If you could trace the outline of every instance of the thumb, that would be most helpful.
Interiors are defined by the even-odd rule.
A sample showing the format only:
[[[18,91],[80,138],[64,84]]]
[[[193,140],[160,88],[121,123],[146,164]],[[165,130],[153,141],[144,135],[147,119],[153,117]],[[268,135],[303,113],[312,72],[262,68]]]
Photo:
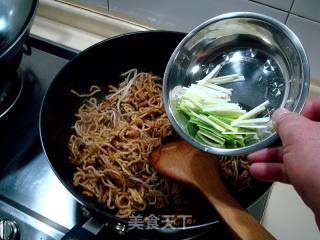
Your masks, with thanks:
[[[299,143],[302,139],[303,141],[305,134],[306,136],[304,128],[312,122],[308,119],[296,113],[291,112],[284,108],[280,108],[275,111],[272,116],[272,119],[275,130],[276,130],[280,137],[284,146]]]

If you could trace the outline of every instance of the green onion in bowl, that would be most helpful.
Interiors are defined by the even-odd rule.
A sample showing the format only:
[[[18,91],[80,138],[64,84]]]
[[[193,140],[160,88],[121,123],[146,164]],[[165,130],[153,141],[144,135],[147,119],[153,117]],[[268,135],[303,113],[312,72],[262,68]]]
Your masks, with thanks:
[[[233,89],[223,88],[221,84],[245,80],[243,76],[235,74],[219,77],[214,77],[220,69],[219,65],[203,79],[188,87],[184,87],[180,93],[178,98],[177,109],[187,115],[188,121],[188,131],[196,140],[206,145],[216,147],[241,147],[245,146],[249,143],[259,140],[259,131],[269,128],[267,124],[270,120],[270,117],[266,110],[269,101],[265,101],[248,112],[239,105],[241,104],[231,102],[231,98]],[[257,117],[265,113],[263,117]]]

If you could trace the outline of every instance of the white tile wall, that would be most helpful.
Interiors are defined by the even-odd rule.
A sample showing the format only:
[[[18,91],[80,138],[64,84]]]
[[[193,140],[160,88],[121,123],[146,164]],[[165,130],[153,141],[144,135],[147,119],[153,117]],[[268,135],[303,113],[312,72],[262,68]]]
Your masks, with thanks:
[[[196,26],[208,19],[223,13],[235,11],[250,11],[262,13],[273,17],[283,22],[287,16],[287,13],[261,4],[244,0],[229,0],[225,1],[219,0],[215,1],[211,0],[174,0],[176,1],[168,0],[134,0],[136,1],[128,0],[109,0],[110,12],[112,14],[120,13],[150,25],[156,28],[183,31],[189,31]]]
[[[253,1],[262,3],[273,7],[281,9],[287,11],[289,11],[291,6],[293,2],[293,0],[251,0]]]
[[[291,12],[300,16],[305,17],[310,19],[315,20],[320,22],[320,1],[318,0],[295,0],[293,7]]]
[[[314,22],[294,15],[290,15],[287,22],[288,27],[292,29],[296,33],[298,37],[301,41],[306,51],[310,64],[311,75],[311,79],[318,80],[320,83],[320,23]]]

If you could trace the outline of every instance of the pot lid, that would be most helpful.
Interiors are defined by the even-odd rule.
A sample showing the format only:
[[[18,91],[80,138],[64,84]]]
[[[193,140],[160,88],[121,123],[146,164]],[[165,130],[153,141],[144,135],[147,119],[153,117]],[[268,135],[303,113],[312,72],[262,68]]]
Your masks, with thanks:
[[[2,56],[7,50],[11,48],[18,39],[23,33],[26,28],[29,24],[32,18],[34,10],[35,10],[36,0],[0,0],[0,56]]]

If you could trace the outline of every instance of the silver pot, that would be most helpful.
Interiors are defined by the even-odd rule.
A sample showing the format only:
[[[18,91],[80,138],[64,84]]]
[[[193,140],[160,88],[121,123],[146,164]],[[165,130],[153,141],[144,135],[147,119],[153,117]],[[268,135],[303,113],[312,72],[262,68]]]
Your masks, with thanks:
[[[16,67],[17,67],[20,61],[21,51],[23,45],[29,33],[34,15],[36,10],[38,0],[0,0],[0,72],[7,71]]]

